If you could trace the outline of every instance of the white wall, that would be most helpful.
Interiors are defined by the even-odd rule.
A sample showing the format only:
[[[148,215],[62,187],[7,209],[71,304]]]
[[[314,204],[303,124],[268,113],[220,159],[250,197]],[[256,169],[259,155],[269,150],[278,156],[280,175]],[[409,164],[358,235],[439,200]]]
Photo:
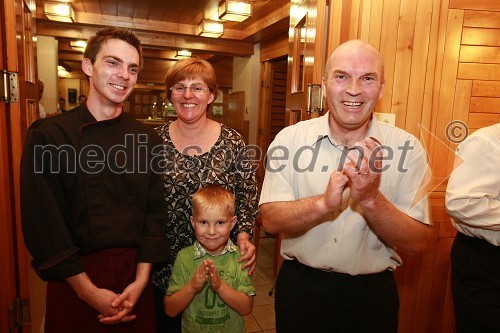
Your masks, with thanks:
[[[61,97],[65,98],[66,104],[66,110],[70,110],[77,106],[78,106],[78,97],[80,94],[80,79],[61,78],[63,79],[58,79],[60,80],[59,89],[60,89],[59,94]],[[76,102],[70,102],[68,93],[68,89],[75,89],[76,91]]]
[[[44,82],[44,92],[40,102],[43,106],[47,114],[57,112],[58,108],[58,79],[57,75],[58,53],[58,42],[54,37],[42,36],[37,36],[37,62],[38,78]]]
[[[258,101],[260,69],[260,44],[256,44],[254,47],[254,54],[249,58],[234,57],[233,64],[233,91],[245,91],[245,120],[249,120],[249,144],[256,144],[257,136]]]

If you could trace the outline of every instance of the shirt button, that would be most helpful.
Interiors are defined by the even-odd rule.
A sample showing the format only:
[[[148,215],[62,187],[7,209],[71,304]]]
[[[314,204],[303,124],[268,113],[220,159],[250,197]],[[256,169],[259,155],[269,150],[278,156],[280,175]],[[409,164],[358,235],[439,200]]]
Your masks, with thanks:
[[[338,239],[335,237],[333,240],[334,243],[337,243]]]

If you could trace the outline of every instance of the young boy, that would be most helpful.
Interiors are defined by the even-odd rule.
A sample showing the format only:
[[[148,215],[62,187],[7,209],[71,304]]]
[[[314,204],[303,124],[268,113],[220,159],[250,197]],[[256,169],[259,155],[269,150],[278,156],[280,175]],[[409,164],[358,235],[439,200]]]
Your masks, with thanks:
[[[239,249],[229,238],[231,230],[236,223],[234,195],[223,187],[211,185],[198,190],[192,197],[192,210],[191,223],[195,231],[196,240],[193,246],[188,247],[180,251],[177,256],[169,286],[164,301],[167,316],[175,316],[182,312],[182,332],[227,332],[232,333],[245,332],[245,325],[243,316],[250,314],[252,310],[255,291],[246,270],[241,270],[242,263],[238,262],[239,256]]]

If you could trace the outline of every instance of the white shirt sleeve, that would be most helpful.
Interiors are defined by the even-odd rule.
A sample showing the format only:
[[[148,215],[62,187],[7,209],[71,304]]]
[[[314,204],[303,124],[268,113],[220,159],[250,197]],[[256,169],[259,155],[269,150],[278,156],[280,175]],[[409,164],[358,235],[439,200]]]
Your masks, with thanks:
[[[45,118],[47,114],[43,106],[40,103],[38,104],[39,108],[39,114],[40,118]]]
[[[466,227],[496,231],[500,231],[500,169],[500,151],[499,142],[500,134],[492,138],[478,136],[471,136],[458,147],[453,171],[450,177],[446,193],[446,211],[454,220],[455,224],[462,224]],[[478,236],[475,231],[472,236]],[[500,127],[496,127],[499,131]]]

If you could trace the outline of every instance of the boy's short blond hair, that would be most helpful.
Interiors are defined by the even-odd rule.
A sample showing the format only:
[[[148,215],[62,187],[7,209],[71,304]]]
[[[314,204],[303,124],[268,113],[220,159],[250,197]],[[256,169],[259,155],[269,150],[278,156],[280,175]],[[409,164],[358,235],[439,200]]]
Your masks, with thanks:
[[[230,214],[234,216],[235,210],[235,198],[233,194],[229,191],[223,187],[219,185],[209,185],[199,189],[192,197],[192,211],[193,215],[200,209],[204,209],[208,210],[216,208],[224,209]]]

